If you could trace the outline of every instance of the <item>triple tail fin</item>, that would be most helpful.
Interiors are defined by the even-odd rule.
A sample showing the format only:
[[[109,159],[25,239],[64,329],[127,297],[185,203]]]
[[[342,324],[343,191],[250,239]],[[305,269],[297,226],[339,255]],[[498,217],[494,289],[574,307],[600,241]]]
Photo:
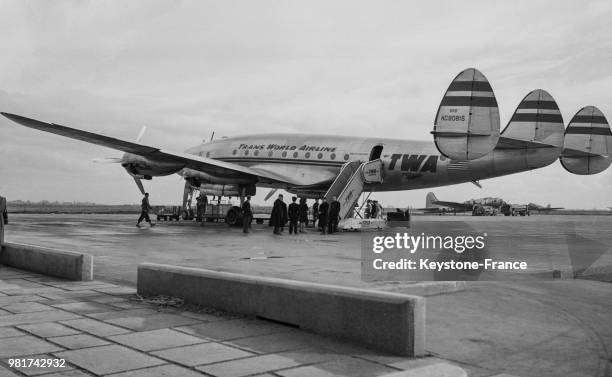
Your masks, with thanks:
[[[472,160],[485,156],[495,148],[499,137],[500,121],[498,105],[492,88],[485,76],[475,68],[470,68],[461,72],[450,84],[439,106],[432,132],[437,149],[443,155],[454,160]]]
[[[586,106],[577,112],[572,119],[565,132],[563,151],[560,159],[563,167],[569,172],[580,175],[587,175],[596,174],[607,169],[612,161],[612,132],[607,120],[602,112],[596,106]]]
[[[519,104],[508,124],[501,133],[501,138],[500,147],[508,149],[553,148],[557,149],[557,158],[561,151],[564,140],[564,124],[562,116],[558,106],[553,97],[547,91],[540,89],[536,89],[527,94]]]

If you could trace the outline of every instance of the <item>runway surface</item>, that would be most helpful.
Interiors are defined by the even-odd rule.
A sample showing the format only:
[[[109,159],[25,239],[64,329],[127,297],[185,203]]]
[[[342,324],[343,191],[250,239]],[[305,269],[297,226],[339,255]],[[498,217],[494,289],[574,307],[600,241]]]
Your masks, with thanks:
[[[469,376],[488,376],[501,369],[520,376],[609,376],[612,350],[612,288],[609,271],[612,264],[612,216],[541,216],[519,217],[420,216],[414,218],[412,231],[417,232],[454,228],[486,233],[494,254],[514,258],[527,257],[534,261],[533,269],[538,271],[567,270],[581,263],[580,270],[588,279],[543,281],[469,282],[465,291],[427,297],[428,350],[432,353],[457,362],[472,372]],[[190,222],[162,223],[153,228],[135,228],[135,217],[128,215],[11,215],[6,234],[7,241],[44,246],[94,254],[96,279],[135,284],[137,263],[146,262],[161,263],[317,282],[412,293],[413,282],[365,282],[361,280],[361,245],[363,233],[347,233],[322,236],[313,230],[299,236],[274,236],[267,226],[254,224],[251,234],[245,235],[238,229],[221,224],[206,223],[202,226]]]

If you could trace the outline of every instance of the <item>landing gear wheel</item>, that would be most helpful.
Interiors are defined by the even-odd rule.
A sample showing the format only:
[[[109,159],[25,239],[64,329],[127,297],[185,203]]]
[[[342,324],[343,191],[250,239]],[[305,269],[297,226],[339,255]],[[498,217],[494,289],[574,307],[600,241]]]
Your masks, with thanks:
[[[242,224],[242,220],[241,211],[239,207],[234,206],[228,210],[225,220],[228,225],[233,226],[241,226]]]

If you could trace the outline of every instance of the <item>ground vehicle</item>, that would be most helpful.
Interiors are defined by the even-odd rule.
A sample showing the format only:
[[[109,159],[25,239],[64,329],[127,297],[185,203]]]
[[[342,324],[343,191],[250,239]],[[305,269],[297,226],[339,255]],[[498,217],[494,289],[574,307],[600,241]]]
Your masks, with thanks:
[[[159,208],[156,215],[157,221],[171,221],[174,219],[176,221],[180,220],[181,214],[181,206],[166,206]]]
[[[504,214],[506,216],[518,216],[516,215],[525,216],[530,216],[530,212],[528,206],[524,205],[510,204],[505,204],[500,208],[500,212]]]
[[[478,205],[474,205],[472,212],[473,217],[474,216],[496,216],[498,213],[498,209],[491,206],[482,205],[476,204]]]

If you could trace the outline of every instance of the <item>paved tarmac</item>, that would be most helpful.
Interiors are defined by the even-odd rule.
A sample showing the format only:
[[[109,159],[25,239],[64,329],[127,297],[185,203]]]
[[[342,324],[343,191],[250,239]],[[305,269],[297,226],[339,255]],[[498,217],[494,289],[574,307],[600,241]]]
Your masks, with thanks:
[[[267,321],[211,311],[196,311],[180,306],[163,306],[140,300],[132,288],[98,281],[71,282],[0,266],[0,377],[43,375],[49,377],[68,376],[72,377],[103,376],[126,377],[191,377],[204,376],[227,377],[255,376],[264,377],[358,377],[383,376],[408,370],[402,377],[430,376],[465,377],[465,370],[434,357],[416,360],[388,355],[301,331],[294,328]]]
[[[152,229],[134,227],[134,216],[62,215],[12,215],[6,238],[11,241],[85,252],[95,255],[95,278],[114,283],[134,284],[137,264],[143,262],[163,263],[293,279],[411,293],[435,293],[457,291],[451,294],[429,296],[427,303],[427,349],[434,355],[455,361],[475,376],[490,376],[502,372],[525,376],[611,376],[612,340],[612,286],[608,272],[612,262],[612,218],[605,216],[534,216],[522,218],[509,217],[430,216],[414,217],[413,230],[443,228],[456,225],[487,234],[496,250],[512,258],[528,255],[541,263],[535,267],[541,271],[570,270],[576,250],[592,264],[585,275],[596,280],[515,281],[511,282],[468,282],[462,291],[463,285],[429,283],[425,285],[408,282],[365,282],[361,280],[361,235],[356,233],[323,236],[314,231],[298,236],[274,236],[267,226],[255,225],[251,234],[245,235],[222,224],[162,223]]]

